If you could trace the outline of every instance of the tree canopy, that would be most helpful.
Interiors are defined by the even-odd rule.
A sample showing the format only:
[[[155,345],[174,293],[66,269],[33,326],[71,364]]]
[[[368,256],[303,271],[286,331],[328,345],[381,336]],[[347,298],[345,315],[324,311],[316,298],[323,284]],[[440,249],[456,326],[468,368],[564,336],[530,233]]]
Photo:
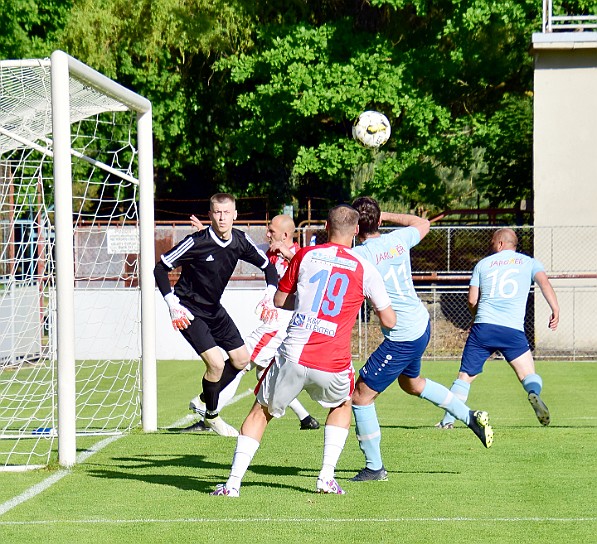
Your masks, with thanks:
[[[275,2],[260,0],[71,0],[0,0],[3,12],[13,14],[0,41],[0,55],[5,58],[46,55],[58,47],[153,101],[156,192],[158,199],[201,199],[217,191],[232,191],[238,196],[262,196],[270,211],[277,213],[285,202],[303,210],[308,199],[317,198],[326,204],[349,200],[360,194],[370,194],[403,210],[417,209],[432,213],[441,209],[481,205],[510,206],[532,195],[532,58],[529,52],[531,34],[541,29],[541,2],[537,0],[434,0],[322,0],[282,0]],[[392,123],[392,138],[379,150],[364,149],[351,139],[351,124],[367,108],[382,111]],[[595,9],[597,3],[578,1],[556,6],[578,13]]]

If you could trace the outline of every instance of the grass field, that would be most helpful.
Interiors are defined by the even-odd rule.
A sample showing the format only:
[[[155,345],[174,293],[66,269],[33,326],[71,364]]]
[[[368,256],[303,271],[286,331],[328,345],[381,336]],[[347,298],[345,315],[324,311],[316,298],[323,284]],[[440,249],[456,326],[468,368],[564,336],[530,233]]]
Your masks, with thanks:
[[[273,421],[244,480],[239,500],[211,496],[207,493],[227,477],[236,440],[210,434],[175,434],[166,428],[186,416],[188,401],[196,392],[200,363],[160,362],[159,367],[159,423],[163,430],[153,434],[136,433],[116,439],[86,438],[77,445],[85,460],[68,472],[55,467],[28,473],[0,473],[0,543],[26,543],[239,542],[248,543],[364,542],[477,543],[597,543],[597,363],[537,362],[544,381],[543,397],[553,413],[551,427],[540,427],[514,374],[503,361],[491,361],[472,389],[469,406],[489,411],[495,432],[495,445],[487,451],[462,424],[452,431],[441,431],[434,428],[442,413],[429,403],[407,396],[394,386],[377,400],[377,409],[383,433],[382,448],[389,481],[358,483],[347,481],[365,464],[352,429],[338,466],[337,478],[347,492],[345,496],[316,495],[313,490],[321,462],[323,431],[299,431],[297,418],[290,412],[281,420]],[[458,369],[456,362],[423,362],[424,375],[449,386]],[[249,394],[224,411],[224,419],[239,427],[253,400]],[[324,420],[323,408],[300,396],[316,418]],[[254,376],[246,377],[239,391],[248,390],[254,383]]]

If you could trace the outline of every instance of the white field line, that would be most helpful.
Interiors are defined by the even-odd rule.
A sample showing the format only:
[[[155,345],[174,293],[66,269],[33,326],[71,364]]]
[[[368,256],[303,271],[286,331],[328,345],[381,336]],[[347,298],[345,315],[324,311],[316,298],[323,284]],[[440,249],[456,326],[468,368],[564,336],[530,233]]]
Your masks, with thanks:
[[[7,501],[0,505],[0,516],[17,506],[38,495],[70,473],[70,469],[61,469],[41,482],[31,487],[19,495]],[[122,435],[114,435],[99,442],[87,450],[78,455],[76,459],[77,464],[84,462],[88,458],[116,440],[122,437]]]
[[[93,519],[71,520],[39,520],[17,521],[0,521],[0,526],[37,525],[118,524],[194,524],[246,523],[254,523],[258,524],[269,523],[351,523],[393,523],[416,522],[433,522],[444,523],[448,522],[463,523],[493,523],[497,522],[526,523],[533,522],[542,523],[546,522],[559,523],[596,522],[597,517],[562,518],[552,517],[481,517],[477,518],[469,517],[407,517],[385,518],[273,518],[255,517],[257,518],[191,518],[169,519]]]
[[[35,497],[66,476],[71,472],[70,469],[61,469],[41,482],[31,487],[22,493],[5,502],[0,505],[0,516],[19,505]],[[106,438],[97,443],[77,456],[76,460],[76,464],[81,464],[94,454],[98,452],[111,443],[127,435],[120,434]],[[232,398],[228,405],[238,401],[252,393],[253,389],[248,390]],[[190,419],[194,419],[194,416],[186,416],[168,427],[179,427]],[[32,522],[23,522],[26,523],[34,523]]]

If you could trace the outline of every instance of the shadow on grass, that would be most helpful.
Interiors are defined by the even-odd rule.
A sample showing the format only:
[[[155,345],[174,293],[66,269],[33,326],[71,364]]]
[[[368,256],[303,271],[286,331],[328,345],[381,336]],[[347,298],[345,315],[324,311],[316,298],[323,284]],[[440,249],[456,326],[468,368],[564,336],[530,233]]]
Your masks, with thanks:
[[[187,491],[196,491],[202,493],[208,493],[214,490],[216,484],[221,483],[226,479],[215,473],[227,473],[230,468],[230,463],[215,462],[209,458],[209,454],[161,454],[158,453],[134,456],[112,456],[107,464],[111,467],[99,468],[97,464],[88,463],[87,475],[96,478],[129,481],[136,481],[172,487]],[[294,466],[274,466],[257,464],[250,466],[247,476],[247,480],[243,482],[243,487],[253,486],[288,489],[311,494],[314,489],[289,484],[274,482],[261,482],[251,481],[250,475],[273,476],[283,478],[289,476],[301,476],[316,478],[318,472]],[[205,479],[206,470],[215,474]],[[207,442],[202,442],[201,446],[206,446]],[[313,479],[313,488],[316,483]]]

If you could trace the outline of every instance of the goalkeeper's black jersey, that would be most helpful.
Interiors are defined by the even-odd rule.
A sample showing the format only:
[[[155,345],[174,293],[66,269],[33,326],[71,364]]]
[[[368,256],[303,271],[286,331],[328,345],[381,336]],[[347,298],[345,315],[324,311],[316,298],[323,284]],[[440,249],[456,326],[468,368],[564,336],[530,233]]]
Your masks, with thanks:
[[[157,263],[154,272],[158,286],[163,296],[171,291],[167,271],[182,267],[180,277],[174,289],[182,304],[190,308],[207,309],[219,306],[222,294],[239,260],[243,260],[265,271],[267,284],[277,285],[277,272],[263,251],[259,249],[250,237],[241,230],[233,228],[230,240],[221,240],[210,227],[187,236],[170,250],[161,256],[161,261]]]

